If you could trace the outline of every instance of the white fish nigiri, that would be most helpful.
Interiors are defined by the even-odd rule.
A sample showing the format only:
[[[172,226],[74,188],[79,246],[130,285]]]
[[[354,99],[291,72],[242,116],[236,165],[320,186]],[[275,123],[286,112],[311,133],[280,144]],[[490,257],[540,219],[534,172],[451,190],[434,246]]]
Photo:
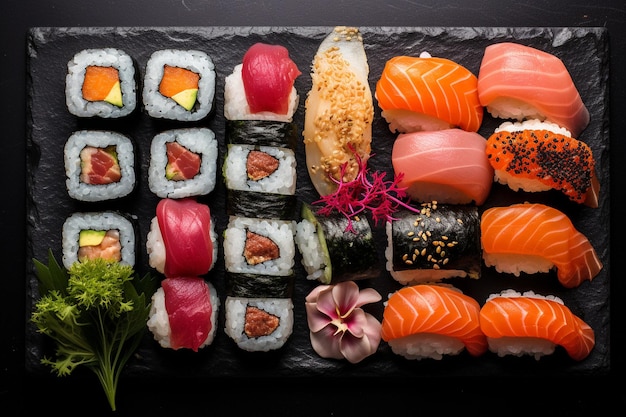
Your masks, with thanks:
[[[328,195],[336,189],[336,185],[331,176],[337,181],[349,181],[355,178],[360,168],[357,156],[365,163],[370,155],[371,147],[373,112],[373,98],[368,81],[369,68],[359,28],[338,26],[322,41],[314,58],[311,76],[312,86],[305,103],[305,119],[303,133],[308,171],[313,184],[320,195]]]

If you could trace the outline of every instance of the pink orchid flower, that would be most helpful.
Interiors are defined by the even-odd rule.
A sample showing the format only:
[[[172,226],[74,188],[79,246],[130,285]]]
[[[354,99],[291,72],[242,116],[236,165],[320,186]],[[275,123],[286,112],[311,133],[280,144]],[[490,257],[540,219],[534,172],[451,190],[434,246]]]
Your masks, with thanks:
[[[354,281],[347,281],[332,285],[321,285],[312,290],[305,299],[305,305],[310,333],[310,338],[313,349],[323,358],[346,359],[352,363],[357,363],[376,352],[381,339],[381,324],[375,317],[361,309],[363,305],[379,301],[383,298],[376,290],[369,288],[361,290]]]

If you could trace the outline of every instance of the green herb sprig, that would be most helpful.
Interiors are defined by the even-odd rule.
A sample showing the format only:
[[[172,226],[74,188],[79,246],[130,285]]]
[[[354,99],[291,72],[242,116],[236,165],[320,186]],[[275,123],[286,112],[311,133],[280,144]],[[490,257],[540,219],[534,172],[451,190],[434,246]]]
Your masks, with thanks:
[[[145,295],[154,293],[155,285],[149,274],[141,278],[135,277],[131,266],[99,259],[74,263],[67,271],[59,265],[50,250],[47,265],[35,259],[34,263],[39,283],[40,298],[37,302],[31,317],[39,332],[52,338],[56,343],[55,358],[44,357],[41,362],[51,367],[58,376],[68,376],[79,366],[85,366],[97,375],[112,410],[116,411],[116,393],[121,372],[130,358],[138,347],[147,328],[146,324],[150,309],[150,298]]]

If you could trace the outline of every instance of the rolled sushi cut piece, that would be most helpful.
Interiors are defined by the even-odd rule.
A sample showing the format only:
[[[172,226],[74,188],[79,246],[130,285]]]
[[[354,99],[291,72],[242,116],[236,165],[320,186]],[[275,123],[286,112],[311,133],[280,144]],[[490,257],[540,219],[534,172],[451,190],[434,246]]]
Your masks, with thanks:
[[[144,107],[148,115],[155,118],[161,118],[180,121],[198,121],[208,116],[213,108],[215,93],[216,76],[214,64],[210,56],[206,52],[195,50],[167,50],[154,51],[147,62],[142,95]]]
[[[316,280],[324,284],[375,278],[381,275],[382,271],[379,265],[379,259],[372,232],[368,219],[364,216],[351,219],[353,231],[346,230],[350,220],[340,213],[334,213],[328,216],[316,214],[310,205],[304,203],[301,209],[302,219],[297,223],[295,240],[302,257],[301,261],[307,273],[307,280]]]
[[[148,181],[150,189],[154,194],[162,198],[182,198],[210,194],[215,189],[217,170],[218,146],[214,132],[207,128],[183,128],[168,130],[157,134],[152,141],[150,151],[150,160],[148,172]]]
[[[279,349],[285,345],[293,331],[294,318],[293,303],[290,298],[261,298],[235,297],[227,296],[225,303],[225,333],[243,350],[251,352],[265,352]]]
[[[454,277],[480,278],[482,259],[480,235],[480,217],[477,207],[470,205],[442,205],[432,202],[423,204],[419,214],[407,209],[400,209],[394,213],[394,220],[387,222],[386,227],[388,245],[385,251],[386,267],[393,279],[405,285],[428,282],[435,282]]]
[[[62,229],[62,261],[65,268],[69,269],[73,263],[87,259],[100,258],[125,264],[134,267],[136,254],[136,241],[135,226],[126,215],[115,212],[77,212],[70,215],[64,222]]]
[[[250,218],[234,216],[230,216],[228,224],[223,236],[224,256],[226,271],[230,273],[276,276],[291,276],[293,272],[295,252],[295,245],[294,241],[295,229],[293,221],[258,218]]]
[[[105,48],[101,49],[85,49],[74,55],[67,65],[67,73],[65,83],[66,104],[69,112],[74,115],[80,117],[118,118],[129,115],[136,108],[137,100],[137,89],[135,77],[135,67],[132,58],[124,51],[114,48]]]
[[[287,148],[295,151],[299,140],[299,131],[297,125],[293,122],[285,122],[269,120],[227,120],[225,131],[227,144],[237,144],[248,145],[269,146]]]
[[[146,243],[150,266],[167,277],[172,277],[184,275],[191,276],[198,276],[206,274],[214,267],[217,257],[218,246],[215,226],[209,206],[198,202],[191,197],[183,199],[161,199],[156,208],[156,215],[152,220]]]
[[[166,278],[161,282],[161,286],[152,296],[152,301],[147,326],[161,347],[175,350],[182,349],[189,349],[195,352],[213,343],[216,332],[220,300],[213,284],[199,277],[181,277]]]
[[[223,175],[225,182],[227,194],[227,211],[229,215],[248,217],[258,217],[278,219],[290,219],[294,217],[297,201],[295,196],[296,182],[296,158],[292,149],[267,146],[239,145],[231,144],[227,148],[227,153],[223,166]]]
[[[69,196],[79,201],[94,202],[115,199],[127,196],[134,190],[136,181],[135,168],[135,157],[134,146],[130,138],[115,132],[91,130],[81,130],[73,133],[68,139],[64,147],[64,160],[66,176],[66,185]]]

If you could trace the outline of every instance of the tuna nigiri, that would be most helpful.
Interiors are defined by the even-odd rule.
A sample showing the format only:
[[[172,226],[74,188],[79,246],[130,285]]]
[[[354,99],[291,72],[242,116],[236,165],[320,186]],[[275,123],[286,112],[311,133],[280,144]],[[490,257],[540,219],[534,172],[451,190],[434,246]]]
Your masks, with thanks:
[[[591,281],[602,269],[603,265],[590,241],[580,232],[576,230],[570,219],[561,211],[543,204],[535,203],[524,203],[501,207],[493,207],[484,211],[481,217],[481,243],[483,250],[483,258],[486,265],[495,267],[498,272],[510,273],[519,276],[521,272],[529,273],[548,272],[555,267],[559,283],[568,288],[578,287],[584,281]]]
[[[220,302],[215,289],[212,284],[199,277],[192,277],[183,276],[166,278],[162,281],[161,286],[153,295],[150,313],[147,325],[154,337],[162,347],[176,350],[186,348],[197,352],[201,348],[211,344],[216,333],[218,310]]]
[[[398,135],[392,147],[392,164],[396,175],[403,174],[398,185],[405,188],[408,196],[414,201],[423,202],[436,201],[440,203],[460,204],[473,203],[481,206],[487,198],[493,183],[494,172],[485,153],[486,140],[476,132],[469,132],[459,129],[444,129],[446,130],[415,132]]]
[[[165,198],[159,201],[156,210],[156,216],[152,219],[150,231],[147,238],[147,250],[149,257],[149,264],[167,277],[184,275],[197,276],[208,273],[215,264],[217,252],[217,236],[209,207],[190,198],[174,199]]]
[[[480,328],[487,338],[489,350],[496,353],[500,356],[513,355],[517,356],[532,355],[538,360],[543,356],[553,353],[557,345],[563,347],[569,356],[576,361],[584,360],[595,346],[595,336],[592,328],[566,306],[560,298],[552,296],[542,296],[530,291],[522,294],[512,290],[506,290],[501,293],[489,296],[480,311]]]
[[[288,49],[281,45],[276,45],[261,43],[256,43],[249,48],[244,55],[242,63],[235,66],[232,73],[226,77],[224,95],[224,114],[227,120],[269,120],[291,122],[294,113],[298,105],[299,97],[294,85],[296,79],[301,73],[294,61],[290,58]]]
[[[424,130],[434,130],[454,128],[475,132],[480,128],[483,116],[483,107],[479,101],[477,90],[477,77],[466,68],[450,59],[432,57],[426,52],[418,57],[404,56],[396,56],[387,61],[376,87],[375,96],[382,111],[382,115],[387,121],[392,132],[397,131],[403,133]]]
[[[576,137],[582,132],[589,122],[590,118],[588,110],[585,106],[565,64],[556,56],[528,46],[510,42],[503,42],[490,45],[485,49],[478,76],[478,94],[481,104],[495,117],[520,120],[536,118],[551,121],[567,129]]]
[[[480,307],[477,301],[453,287],[429,284],[418,284],[401,288],[390,296],[385,305],[383,314],[381,335],[383,340],[389,343],[393,352],[409,359],[420,359],[425,358],[440,359],[445,355],[455,355],[466,349],[471,356],[478,356],[487,351],[487,341],[480,328],[479,315]]]
[[[554,189],[563,193],[571,200],[594,208],[598,207],[598,195],[600,191],[600,185],[595,173],[595,162],[591,148],[583,142],[571,137],[570,132],[550,122],[541,122],[537,120],[528,120],[520,123],[504,122],[487,140],[486,152],[489,162],[493,167],[495,172],[494,179],[516,191],[520,189],[530,192],[538,192]]]
[[[369,158],[371,150],[373,111],[373,99],[368,81],[369,67],[361,35],[358,28],[338,26],[322,41],[314,58],[312,72],[312,87],[308,94],[305,105],[305,117],[303,133],[308,171],[311,181],[320,195],[328,195],[337,189],[336,181],[350,181],[356,178],[360,168],[358,158],[365,163]]]

